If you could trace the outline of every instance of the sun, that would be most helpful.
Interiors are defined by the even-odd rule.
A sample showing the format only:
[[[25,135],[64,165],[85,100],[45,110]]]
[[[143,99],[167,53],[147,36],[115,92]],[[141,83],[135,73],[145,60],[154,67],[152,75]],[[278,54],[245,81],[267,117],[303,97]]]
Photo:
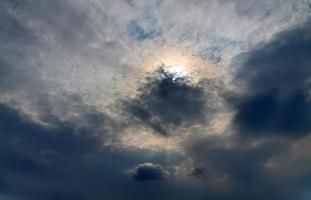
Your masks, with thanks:
[[[176,64],[169,66],[164,66],[163,68],[165,72],[171,75],[172,75],[174,81],[175,80],[179,78],[182,78],[187,76],[187,73],[185,69],[185,66],[180,65]]]
[[[157,71],[160,67],[167,73],[171,75],[174,79],[191,76],[194,74],[192,74],[194,67],[194,65],[193,58],[183,51],[175,49],[165,49],[164,51],[156,52],[149,56],[145,60],[145,62],[143,62],[143,67],[145,72],[150,73]]]

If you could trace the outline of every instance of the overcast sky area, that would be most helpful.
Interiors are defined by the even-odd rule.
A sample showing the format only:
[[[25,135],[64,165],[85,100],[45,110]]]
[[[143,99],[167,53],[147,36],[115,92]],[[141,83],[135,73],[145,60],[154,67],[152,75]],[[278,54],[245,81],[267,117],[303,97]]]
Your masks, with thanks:
[[[93,0],[0,0],[0,200],[208,200],[311,200],[311,0]]]

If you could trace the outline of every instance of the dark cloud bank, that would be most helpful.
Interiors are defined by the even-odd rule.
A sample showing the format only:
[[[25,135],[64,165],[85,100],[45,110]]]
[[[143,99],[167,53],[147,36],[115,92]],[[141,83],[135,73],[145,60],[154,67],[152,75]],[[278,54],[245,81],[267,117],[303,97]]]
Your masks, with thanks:
[[[53,115],[48,116],[53,126],[42,125],[32,121],[30,117],[5,104],[0,104],[0,113],[0,181],[1,200],[10,197],[23,200],[55,200],[115,199],[145,199],[147,195],[152,195],[151,199],[161,199],[164,191],[177,190],[160,180],[164,179],[165,172],[160,164],[139,164],[147,162],[153,162],[165,164],[165,154],[150,158],[147,153],[136,151],[126,151],[101,147],[102,138],[94,133],[100,128],[102,134],[107,134],[113,131],[111,119],[103,114],[96,111],[81,113],[80,120],[57,121]],[[129,175],[125,171],[134,167],[134,173]],[[138,183],[147,180],[152,181],[146,185]],[[153,183],[154,180],[159,180],[159,183]]]
[[[25,116],[24,117],[17,111],[4,104],[0,104],[0,118],[1,122],[0,126],[1,150],[0,158],[1,160],[0,172],[1,176],[1,191],[22,199],[85,199],[89,195],[91,191],[98,191],[96,188],[101,187],[101,179],[109,179],[110,173],[114,173],[113,167],[107,169],[109,160],[107,152],[102,152],[98,150],[99,144],[92,134],[97,126],[93,123],[97,120],[107,121],[104,115],[95,115],[87,120],[87,118],[81,119],[88,121],[89,125],[85,131],[84,128],[75,128],[79,125],[65,122],[55,122],[53,127],[46,127],[33,122]],[[111,172],[106,174],[102,167]],[[98,160],[101,156],[105,157],[105,160]]]
[[[240,130],[243,134],[251,134],[261,136],[274,134],[287,136],[296,138],[307,135],[311,130],[310,84],[311,70],[310,62],[311,42],[311,23],[309,21],[301,27],[282,33],[278,34],[272,42],[247,55],[245,63],[242,64],[242,68],[238,75],[238,80],[247,85],[247,89],[249,97],[245,98],[238,107],[238,112],[235,118],[235,123],[239,126]],[[243,56],[239,59],[243,60]]]
[[[278,34],[268,44],[263,44],[254,51],[236,57],[239,69],[236,78],[237,84],[242,87],[246,87],[246,94],[241,97],[236,97],[233,104],[237,111],[233,121],[233,126],[237,132],[237,137],[232,145],[223,145],[224,141],[213,139],[197,142],[191,149],[194,158],[199,162],[206,163],[206,167],[228,175],[233,182],[235,188],[231,196],[224,199],[307,199],[311,197],[305,194],[310,188],[310,170],[302,171],[300,177],[290,178],[291,170],[286,172],[288,182],[282,182],[282,178],[271,175],[265,165],[270,160],[282,156],[288,156],[291,144],[300,140],[308,140],[311,126],[310,78],[311,74],[311,28],[309,20],[305,24]],[[300,165],[305,165],[311,161],[307,157]],[[288,157],[288,161],[295,165],[296,161],[292,158]],[[302,189],[306,191],[302,196]]]

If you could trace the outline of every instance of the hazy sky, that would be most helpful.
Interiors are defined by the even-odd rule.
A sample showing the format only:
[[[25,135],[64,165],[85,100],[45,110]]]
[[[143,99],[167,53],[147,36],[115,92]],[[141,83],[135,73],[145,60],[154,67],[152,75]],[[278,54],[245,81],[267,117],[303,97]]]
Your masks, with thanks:
[[[311,58],[311,0],[94,0],[0,0],[0,200],[194,200],[250,200],[307,200],[311,199]]]

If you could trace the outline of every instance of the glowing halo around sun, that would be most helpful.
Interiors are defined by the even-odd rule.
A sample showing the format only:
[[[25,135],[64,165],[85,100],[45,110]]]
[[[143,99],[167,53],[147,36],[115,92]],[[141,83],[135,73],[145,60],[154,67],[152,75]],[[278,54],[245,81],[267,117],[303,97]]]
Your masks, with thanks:
[[[194,55],[188,51],[176,48],[160,48],[151,50],[141,55],[139,60],[137,60],[137,65],[134,66],[131,71],[126,72],[123,77],[119,77],[119,80],[116,82],[115,87],[116,95],[114,96],[131,98],[136,96],[139,89],[145,82],[147,77],[155,76],[155,72],[162,68],[168,73],[172,75],[177,78],[180,77],[185,77],[192,84],[196,85],[202,80],[206,80],[219,79],[224,82],[229,83],[231,78],[228,72],[223,68],[212,63],[208,60]],[[227,85],[230,87],[230,84]]]
[[[229,88],[231,77],[225,69],[218,65],[213,64],[208,60],[203,59],[188,52],[177,49],[166,49],[160,49],[142,57],[141,63],[135,67],[135,68],[131,73],[127,73],[123,80],[119,82],[124,83],[124,84],[120,91],[123,97],[127,99],[135,98],[142,93],[141,92],[140,87],[144,87],[149,77],[155,77],[160,68],[171,75],[175,78],[185,78],[190,81],[186,84],[192,84],[195,86],[203,80],[214,80],[219,81],[227,85],[225,88]],[[120,146],[127,148],[132,148],[156,150],[180,151],[180,146],[190,134],[182,128],[177,128],[171,131],[172,136],[168,138],[162,136],[157,133],[150,127],[145,127],[139,131],[130,128],[125,130],[116,140],[111,143],[107,141],[107,145],[113,145],[112,143],[115,142]],[[208,127],[204,125],[196,125],[192,127],[197,130],[198,134],[220,134],[221,130],[225,130],[228,125],[222,121],[224,120],[230,122],[230,117],[225,113],[215,117],[218,120],[211,121]],[[208,85],[204,85],[204,81],[202,82],[204,90],[213,91]],[[216,99],[218,94],[213,94]],[[218,104],[222,104],[220,100]],[[142,144],[141,141],[145,141]]]
[[[157,51],[150,55],[145,58],[142,64],[141,70],[147,73],[151,73],[155,71],[161,67],[167,72],[172,74],[175,76],[183,76],[191,79],[196,84],[199,80],[207,78],[207,79],[212,78],[218,77],[224,75],[224,71],[217,66],[213,64],[207,60],[193,55],[189,52],[177,49],[171,49],[167,48],[169,49],[164,49]]]

